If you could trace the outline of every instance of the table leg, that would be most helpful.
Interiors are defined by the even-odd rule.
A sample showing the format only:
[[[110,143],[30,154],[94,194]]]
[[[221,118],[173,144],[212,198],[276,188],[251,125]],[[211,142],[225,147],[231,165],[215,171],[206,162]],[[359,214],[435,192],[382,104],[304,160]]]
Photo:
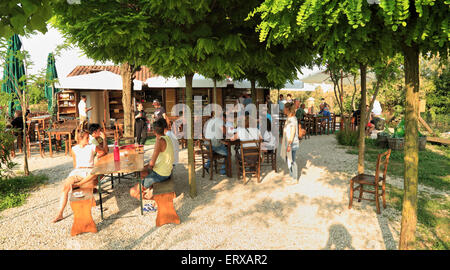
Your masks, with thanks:
[[[140,207],[141,215],[143,215],[143,204],[142,191],[142,187],[140,173],[139,171],[138,176],[139,189],[140,199]]]
[[[50,157],[52,157],[52,137],[51,139],[52,134],[53,133],[49,132],[49,145]]]
[[[69,153],[71,156],[72,152],[71,153],[72,144],[71,133],[69,133]]]
[[[99,200],[100,204],[101,218],[103,221],[103,209],[102,204],[101,189],[101,181],[100,176],[97,176],[98,182],[98,188]]]

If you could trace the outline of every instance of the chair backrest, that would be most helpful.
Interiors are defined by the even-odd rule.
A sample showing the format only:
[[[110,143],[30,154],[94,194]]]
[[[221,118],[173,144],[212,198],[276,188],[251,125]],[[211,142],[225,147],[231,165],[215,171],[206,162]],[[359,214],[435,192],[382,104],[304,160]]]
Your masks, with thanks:
[[[261,140],[257,140],[243,141],[241,139],[240,144],[240,153],[242,160],[245,164],[247,160],[251,159],[255,159],[257,160],[257,164],[259,165],[261,160]],[[251,146],[247,145],[250,144],[255,144]],[[257,156],[257,158],[254,157]]]
[[[198,140],[200,149],[201,150],[202,158],[208,159],[212,159],[213,153],[212,148],[212,144],[210,139],[207,139],[206,138]]]
[[[380,172],[380,168],[382,165],[384,166],[383,171],[383,176],[382,181],[386,181],[387,167],[389,162],[389,158],[391,153],[391,149],[388,149],[387,151],[378,155],[376,168],[375,179],[375,184],[378,184]]]

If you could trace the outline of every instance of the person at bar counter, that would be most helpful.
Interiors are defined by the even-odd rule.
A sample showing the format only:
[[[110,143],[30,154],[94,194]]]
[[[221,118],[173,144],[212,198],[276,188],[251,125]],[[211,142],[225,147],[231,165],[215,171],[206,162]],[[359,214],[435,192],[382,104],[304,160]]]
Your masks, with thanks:
[[[94,159],[95,155],[102,156],[106,154],[104,148],[107,147],[106,142],[106,136],[102,132],[103,147],[100,147],[89,143],[89,130],[82,130],[78,135],[78,144],[72,147],[73,164],[74,168],[67,177],[65,181],[60,199],[59,211],[56,217],[53,221],[54,223],[63,219],[63,213],[68,199],[68,195],[71,190],[78,187],[83,188],[95,188],[98,183],[98,176],[90,174],[94,166]]]
[[[80,103],[79,101],[78,107],[80,118],[80,122],[86,121],[89,122],[88,113],[89,111],[93,109],[93,107],[86,108],[87,104],[86,106],[87,97],[86,95],[82,95],[81,98]]]
[[[173,170],[174,155],[173,146],[170,137],[164,134],[164,130],[166,126],[165,119],[160,118],[153,123],[153,130],[156,137],[156,141],[153,153],[149,164],[145,166],[144,172],[141,172],[141,176],[146,177],[142,181],[142,185],[143,199],[150,200],[151,196],[147,193],[151,190],[154,183],[166,181],[170,178]],[[130,189],[130,195],[138,200],[140,199],[139,184],[137,184]]]
[[[163,118],[166,122],[168,127],[171,128],[170,122],[168,118],[164,107],[162,107],[160,101],[157,99],[155,99],[152,104],[155,108],[154,114],[152,116],[153,122],[157,121],[159,119]]]
[[[146,113],[144,110],[143,104],[139,102],[138,104],[137,102],[137,109],[135,117],[135,137],[138,144],[143,145],[144,145],[147,137],[147,120]]]

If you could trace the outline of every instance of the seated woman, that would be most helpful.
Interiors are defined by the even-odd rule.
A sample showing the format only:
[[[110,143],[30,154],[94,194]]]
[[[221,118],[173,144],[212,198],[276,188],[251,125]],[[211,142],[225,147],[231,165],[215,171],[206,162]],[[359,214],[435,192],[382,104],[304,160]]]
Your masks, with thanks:
[[[233,141],[238,139],[242,141],[263,140],[260,131],[255,127],[249,127],[249,126],[251,118],[246,112],[245,117],[245,127],[238,126],[238,127],[235,134],[231,139]],[[253,163],[256,165],[258,157],[257,155],[247,156],[248,160],[245,161],[248,163]],[[244,145],[243,143],[243,148],[257,146],[253,143],[245,143]],[[242,159],[240,151],[236,156],[239,161],[243,160]],[[250,149],[249,149],[249,151],[255,151]]]
[[[103,132],[101,135],[104,141],[103,148],[89,143],[89,132],[86,130],[82,130],[78,135],[78,144],[72,147],[72,155],[74,168],[66,179],[64,185],[60,201],[60,208],[56,218],[52,222],[57,222],[63,219],[63,213],[68,199],[68,195],[71,190],[76,187],[85,188],[94,188],[97,184],[97,175],[91,175],[90,173],[94,165],[94,158],[97,153],[100,156],[105,155],[104,147],[106,143],[106,138]]]
[[[146,194],[146,190],[151,189],[154,183],[161,182],[165,181],[169,179],[172,173],[173,168],[174,156],[173,146],[171,140],[169,136],[164,135],[164,130],[166,126],[164,118],[160,118],[153,123],[153,130],[156,136],[156,141],[152,157],[149,163],[146,167],[144,174],[148,173],[142,182],[142,190],[144,194],[143,198],[148,200],[152,197]],[[140,199],[139,184],[137,184],[130,189],[130,195],[136,199]]]

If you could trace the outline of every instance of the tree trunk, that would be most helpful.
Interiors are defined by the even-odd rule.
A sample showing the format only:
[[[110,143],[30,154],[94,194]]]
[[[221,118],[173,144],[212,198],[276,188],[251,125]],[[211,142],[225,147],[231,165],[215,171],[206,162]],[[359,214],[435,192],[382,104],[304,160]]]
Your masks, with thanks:
[[[404,54],[405,78],[406,93],[405,122],[404,167],[404,193],[402,209],[401,231],[400,233],[399,250],[405,250],[414,249],[415,241],[415,235],[417,219],[418,185],[418,117],[419,91],[419,52],[417,44],[413,44],[413,47],[404,46]]]
[[[357,91],[356,78],[357,77],[356,72],[353,77],[353,79],[354,91],[352,96],[351,105],[354,112],[356,108],[355,109],[354,101],[356,94]]]
[[[213,79],[213,85],[214,83],[213,90],[213,104],[217,104],[217,80],[215,79]]]
[[[364,173],[364,163],[365,141],[365,137],[366,115],[366,77],[367,65],[363,64],[360,64],[360,68],[361,74],[360,72],[361,80],[361,96],[360,113],[361,111],[360,123],[358,123],[359,127],[358,153],[358,174],[360,174]]]
[[[27,107],[25,95],[25,90],[23,90],[22,93],[22,100],[21,104],[22,108],[23,130],[22,148],[24,155],[24,172],[25,176],[29,176],[30,172],[29,172],[27,152],[27,146],[26,148],[27,142],[26,144],[27,136],[27,127],[26,120],[27,122],[26,115],[26,109]]]
[[[124,114],[124,137],[134,137],[133,121],[134,119],[133,115],[132,92],[133,91],[132,68],[129,63],[124,63],[120,65],[120,69],[123,85],[122,98],[122,102]]]
[[[256,84],[256,80],[253,79],[249,82],[251,82],[251,95],[252,101],[257,107],[257,101]]]
[[[188,159],[188,174],[190,194],[192,198],[196,197],[197,193],[196,189],[195,172],[195,160],[194,151],[193,136],[194,132],[193,123],[193,114],[194,110],[192,98],[193,93],[192,88],[193,74],[185,74],[186,84],[186,105],[190,108],[191,114],[186,118],[187,124],[187,128],[191,129],[191,134],[187,137]],[[212,167],[211,165],[211,169],[213,169]]]

